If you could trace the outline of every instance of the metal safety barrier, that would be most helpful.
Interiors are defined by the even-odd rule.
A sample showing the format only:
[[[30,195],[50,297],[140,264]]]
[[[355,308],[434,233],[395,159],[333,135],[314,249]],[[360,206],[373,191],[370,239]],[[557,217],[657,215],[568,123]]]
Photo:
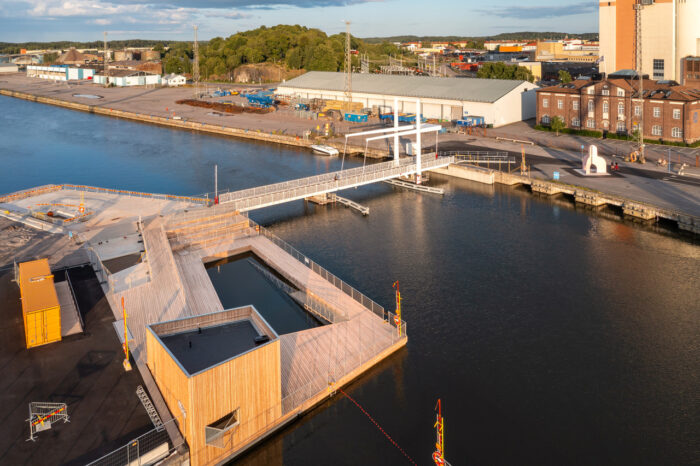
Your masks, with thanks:
[[[289,244],[262,226],[254,226],[256,230],[290,255],[322,277],[327,281],[381,318],[386,320],[388,313],[383,307],[369,298],[341,279],[334,275]]]
[[[175,423],[177,419],[172,419],[159,428],[155,428],[144,434],[136,438],[119,448],[107,454],[88,464],[87,466],[114,466],[145,465],[154,464],[170,455],[173,451],[180,447],[180,445],[173,445],[164,426]]]

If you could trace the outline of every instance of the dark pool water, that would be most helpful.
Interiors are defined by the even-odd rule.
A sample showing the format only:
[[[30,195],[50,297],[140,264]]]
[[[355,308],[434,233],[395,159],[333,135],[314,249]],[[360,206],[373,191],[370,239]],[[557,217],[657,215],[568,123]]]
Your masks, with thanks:
[[[243,255],[206,264],[207,272],[225,309],[235,308],[252,304],[279,335],[290,333],[315,327],[319,325],[315,319],[282,290],[276,286],[260,271],[260,267],[267,267],[253,255]]]

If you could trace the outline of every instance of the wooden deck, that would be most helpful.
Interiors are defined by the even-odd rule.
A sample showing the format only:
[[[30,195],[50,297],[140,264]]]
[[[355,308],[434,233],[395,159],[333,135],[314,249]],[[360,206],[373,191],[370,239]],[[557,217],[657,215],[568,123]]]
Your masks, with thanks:
[[[154,218],[142,231],[150,279],[147,283],[119,292],[109,292],[109,299],[117,319],[121,318],[121,297],[125,299],[129,328],[134,340],[131,347],[134,359],[142,373],[146,372],[146,328],[149,324],[211,313],[224,310],[204,266],[205,262],[246,252],[252,252],[301,290],[345,317],[337,323],[280,336],[282,415],[270,428],[288,419],[288,415],[308,409],[329,393],[329,385],[346,383],[406,343],[405,336],[399,337],[396,328],[339,288],[248,223],[248,219],[231,211],[207,217],[188,218],[186,222],[166,218]],[[165,422],[171,417],[161,396],[154,396],[154,403]]]

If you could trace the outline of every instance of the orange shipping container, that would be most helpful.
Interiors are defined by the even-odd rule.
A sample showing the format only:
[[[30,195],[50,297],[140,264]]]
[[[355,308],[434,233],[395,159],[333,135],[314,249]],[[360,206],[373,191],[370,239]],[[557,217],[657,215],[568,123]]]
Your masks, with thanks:
[[[19,267],[19,277],[23,316],[27,349],[61,340],[61,323],[60,306],[47,258],[33,261],[21,263]]]
[[[501,45],[500,47],[499,45],[499,52],[522,52],[522,46],[505,46]]]

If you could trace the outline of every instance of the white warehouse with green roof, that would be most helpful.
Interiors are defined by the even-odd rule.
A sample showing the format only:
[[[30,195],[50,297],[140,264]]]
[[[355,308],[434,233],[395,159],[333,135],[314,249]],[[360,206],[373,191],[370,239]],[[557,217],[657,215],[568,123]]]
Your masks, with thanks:
[[[352,101],[361,103],[367,108],[379,106],[387,111],[393,111],[394,97],[399,99],[399,112],[415,113],[415,100],[420,97],[423,108],[423,116],[428,119],[455,120],[468,116],[483,116],[487,124],[497,127],[535,117],[536,113],[536,85],[527,81],[471,78],[452,78],[353,73],[352,78]],[[340,72],[324,72],[312,71],[291,80],[281,83],[277,89],[277,94],[291,97],[316,98],[331,100],[345,100],[345,74]]]

